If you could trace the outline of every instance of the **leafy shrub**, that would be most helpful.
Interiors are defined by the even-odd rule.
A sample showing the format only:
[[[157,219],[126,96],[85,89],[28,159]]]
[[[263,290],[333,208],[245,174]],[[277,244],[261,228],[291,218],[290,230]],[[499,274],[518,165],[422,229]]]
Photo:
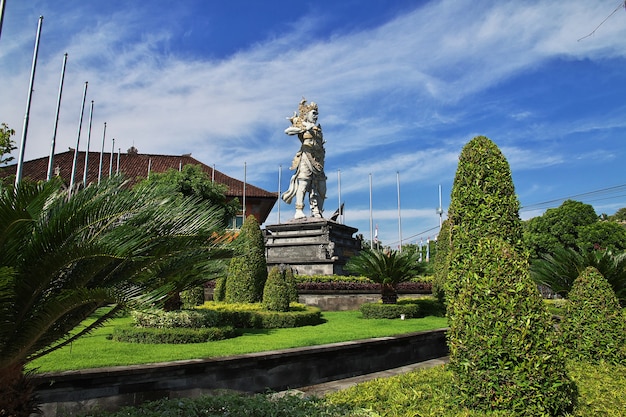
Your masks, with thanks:
[[[452,190],[449,213],[451,244],[449,272],[446,282],[447,311],[450,327],[447,335],[450,352],[450,369],[452,370],[460,404],[472,408],[490,410],[505,410],[528,415],[557,415],[574,407],[577,395],[575,385],[567,376],[563,354],[558,348],[549,315],[543,304],[536,286],[530,277],[528,264],[522,241],[522,229],[519,217],[519,204],[515,192],[508,163],[496,145],[487,138],[480,136],[471,140],[462,150]]]
[[[445,308],[443,304],[433,297],[425,297],[414,299],[415,298],[407,299],[402,299],[398,301],[398,304],[404,305],[409,304],[414,304],[419,306],[419,317],[433,316],[437,316],[441,317],[445,316]]]
[[[130,325],[128,326],[115,327],[112,335],[112,339],[119,342],[136,343],[165,344],[175,344],[204,343],[210,341],[222,340],[237,336],[236,330],[232,327],[214,327],[192,328],[184,328],[180,327],[170,328],[138,327]]]
[[[569,357],[592,362],[605,361],[615,363],[626,362],[626,324],[618,301],[610,285],[599,272],[596,268],[588,267],[575,281],[569,295],[569,302],[566,306],[561,326],[563,341],[567,348]]]
[[[447,279],[449,267],[449,257],[451,243],[450,238],[450,233],[449,220],[446,219],[443,223],[437,239],[437,250],[433,259],[434,267],[434,274],[432,286],[432,293],[442,304],[445,303],[445,283]]]
[[[226,278],[224,277],[220,277],[215,280],[213,286],[214,289],[213,294],[213,300],[219,302],[225,301],[226,282]],[[208,283],[207,287],[211,289],[211,283]]]
[[[193,308],[198,305],[204,304],[204,286],[198,286],[181,292],[180,297],[182,304],[182,309],[188,309]]]
[[[265,254],[265,246],[263,236],[258,222],[254,216],[251,215],[246,218],[238,236],[235,240],[235,246],[240,255],[231,259],[227,275],[225,289],[225,301],[230,302],[247,302],[254,303],[262,300],[263,291],[264,285],[268,275]]]
[[[262,304],[265,309],[273,311],[285,312],[289,310],[289,305],[294,295],[293,295],[295,291],[297,298],[297,292],[293,278],[289,279],[287,275],[288,271],[292,278],[293,274],[289,268],[280,267],[282,268],[274,267],[270,272],[264,288]]]
[[[133,311],[131,314],[133,318],[134,322],[137,327],[155,328],[198,328],[219,326],[219,317],[214,311],[208,310],[183,310],[166,312],[162,310],[151,310],[149,311]]]
[[[376,415],[391,417],[417,416],[424,417],[511,417],[512,413],[508,411],[485,411],[469,410],[455,404],[454,380],[451,370],[443,365],[427,369],[422,369],[388,378],[379,378],[361,383],[345,390],[328,394],[325,399],[328,403],[356,408],[368,408]],[[589,417],[594,416],[623,417],[626,406],[626,366],[612,366],[606,363],[594,365],[583,362],[572,362],[567,365],[569,373],[580,388],[580,402],[568,417]],[[537,415],[529,412],[520,414],[528,417]]]
[[[406,319],[419,317],[419,306],[415,304],[394,304],[372,303],[364,303],[360,305],[359,309],[365,319],[395,319],[400,318],[403,313]]]
[[[265,311],[260,303],[239,303],[237,304],[208,302],[197,309],[213,311],[217,316],[217,320],[220,325],[228,325],[238,328],[281,328],[298,327],[308,325],[316,325],[322,323],[321,310],[315,307],[305,306],[300,304],[292,303],[288,312],[281,312]]]

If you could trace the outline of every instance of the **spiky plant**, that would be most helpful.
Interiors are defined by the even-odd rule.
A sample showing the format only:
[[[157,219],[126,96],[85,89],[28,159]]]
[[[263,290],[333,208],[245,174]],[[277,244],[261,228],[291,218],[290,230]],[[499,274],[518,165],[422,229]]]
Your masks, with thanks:
[[[7,395],[23,385],[24,367],[30,361],[66,345],[101,325],[123,307],[160,301],[169,291],[180,290],[211,278],[221,268],[216,260],[230,255],[220,243],[220,213],[192,199],[177,202],[152,195],[148,187],[138,194],[123,188],[119,181],[113,180],[85,188],[68,197],[57,181],[39,184],[22,182],[15,188],[4,188],[0,194],[0,343],[0,408],[10,415],[20,416],[28,410],[5,410]],[[78,332],[71,332],[98,308],[111,306],[108,313]]]
[[[534,261],[531,265],[531,276],[536,283],[547,286],[556,293],[567,298],[577,277],[588,267],[595,267],[611,286],[622,307],[626,306],[626,253],[615,254],[610,251],[592,251],[581,253],[570,248],[558,248],[551,254],[543,255],[541,259]]]
[[[406,252],[392,251],[386,252],[379,250],[365,249],[355,256],[349,259],[345,267],[346,271],[367,277],[374,282],[380,284],[382,301],[385,304],[396,304],[398,299],[397,290],[397,284],[407,281],[421,273],[425,267],[419,261],[419,254],[416,252]]]

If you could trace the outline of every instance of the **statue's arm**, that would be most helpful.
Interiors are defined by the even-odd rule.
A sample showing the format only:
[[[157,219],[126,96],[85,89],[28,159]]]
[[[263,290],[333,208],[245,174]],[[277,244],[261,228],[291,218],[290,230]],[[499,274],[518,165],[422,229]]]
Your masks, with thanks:
[[[295,126],[291,126],[286,129],[285,128],[285,133],[289,135],[296,135],[304,132],[305,130],[302,129]]]

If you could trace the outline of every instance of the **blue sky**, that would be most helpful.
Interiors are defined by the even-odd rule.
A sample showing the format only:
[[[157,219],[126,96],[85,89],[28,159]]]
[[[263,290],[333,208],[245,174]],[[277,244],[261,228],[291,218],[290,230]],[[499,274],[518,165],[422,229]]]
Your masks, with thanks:
[[[397,178],[400,183],[400,212],[403,243],[414,243],[437,235],[438,185],[442,186],[444,212],[447,206],[460,150],[474,135],[485,135],[495,142],[509,160],[525,220],[557,205],[568,197],[593,204],[597,213],[611,214],[626,204],[626,12],[617,0],[525,1],[454,1],[320,0],[312,1],[160,1],[6,0],[4,23],[0,37],[0,121],[8,123],[21,137],[38,16],[44,19],[26,147],[26,160],[49,155],[63,54],[69,53],[57,140],[57,151],[75,146],[84,82],[89,81],[87,100],[94,102],[91,150],[99,150],[103,126],[107,122],[107,151],[112,137],[123,151],[134,145],[140,153],[189,154],[227,174],[243,180],[245,162],[248,182],[271,191],[278,191],[278,171],[282,164],[282,191],[288,187],[290,162],[300,143],[283,132],[301,97],[318,103],[326,142],[328,187],[326,215],[339,205],[339,177],[346,222],[370,239],[369,179],[372,175],[373,217],[381,241],[392,246],[399,243]],[[283,203],[279,209],[282,222],[292,217],[294,208]],[[81,151],[86,147],[87,108],[81,138]],[[278,222],[277,207],[267,221]]]

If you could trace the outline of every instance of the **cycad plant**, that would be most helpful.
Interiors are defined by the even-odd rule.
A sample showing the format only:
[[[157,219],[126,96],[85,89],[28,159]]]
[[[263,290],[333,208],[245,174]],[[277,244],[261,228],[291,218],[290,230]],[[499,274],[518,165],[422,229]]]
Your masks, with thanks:
[[[191,199],[176,202],[155,195],[145,188],[140,195],[124,188],[118,179],[87,187],[68,197],[57,180],[41,184],[22,182],[15,188],[6,188],[0,191],[0,407],[7,415],[26,416],[32,411],[32,403],[11,401],[15,394],[26,390],[24,367],[28,362],[63,346],[101,325],[123,307],[156,302],[173,290],[180,290],[211,278],[221,268],[219,259],[230,255],[220,240],[221,213]],[[111,306],[109,312],[80,331],[71,332],[97,309],[104,306]]]
[[[531,266],[531,275],[534,281],[538,284],[547,286],[555,293],[567,298],[575,280],[588,267],[595,267],[613,289],[622,307],[626,306],[626,253],[614,254],[610,251],[592,251],[581,253],[570,248],[559,248],[552,254],[543,255],[541,259],[534,261]]]
[[[374,282],[380,284],[382,300],[383,304],[396,304],[398,299],[397,290],[397,284],[407,281],[418,275],[424,270],[424,266],[419,261],[419,254],[415,252],[385,251],[373,249],[366,249],[350,259],[344,268],[348,271],[368,278]]]

